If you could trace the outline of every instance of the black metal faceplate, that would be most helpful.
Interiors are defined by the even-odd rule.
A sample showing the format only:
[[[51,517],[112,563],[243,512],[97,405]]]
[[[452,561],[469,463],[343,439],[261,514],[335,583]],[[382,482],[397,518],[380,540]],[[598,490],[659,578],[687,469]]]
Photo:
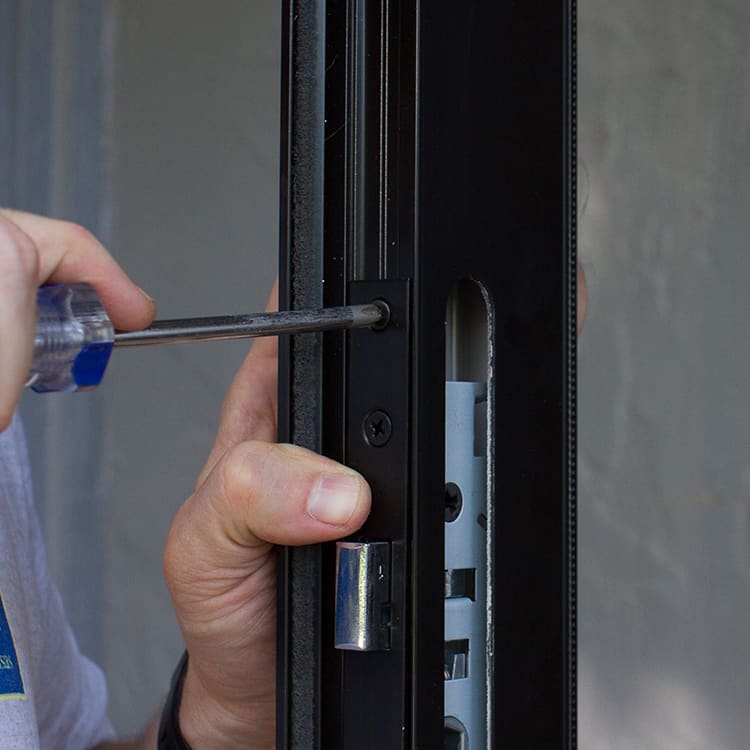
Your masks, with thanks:
[[[284,216],[282,223],[282,304],[300,306],[306,295],[322,293],[324,305],[348,303],[349,281],[412,280],[411,331],[402,397],[408,401],[406,468],[390,477],[375,448],[361,444],[361,411],[378,399],[355,386],[351,378],[384,352],[375,345],[348,352],[343,334],[330,334],[282,353],[280,434],[352,463],[375,485],[376,513],[362,534],[379,537],[383,512],[399,520],[390,531],[404,533],[404,606],[394,655],[375,658],[373,670],[332,648],[334,563],[332,547],[281,552],[279,601],[279,748],[298,750],[437,750],[443,747],[443,540],[445,311],[448,294],[458,278],[472,277],[486,289],[493,314],[494,450],[490,458],[494,478],[495,544],[492,556],[494,612],[491,748],[575,748],[575,115],[574,0],[400,3],[387,0],[286,0]],[[400,482],[408,476],[408,492],[384,492],[381,483]],[[324,86],[324,110],[309,105]],[[310,220],[307,211],[317,211],[324,227]]]
[[[408,632],[403,626],[410,610],[407,591],[411,578],[405,553],[410,534],[410,392],[411,316],[408,282],[384,281],[380,282],[354,282],[349,290],[352,304],[380,299],[386,301],[391,311],[389,325],[383,330],[363,329],[349,332],[347,346],[348,359],[345,458],[346,463],[367,477],[372,489],[372,509],[366,523],[354,539],[365,541],[389,541],[391,546],[390,647],[387,651],[360,652],[338,651],[335,658],[340,660],[335,700],[326,706],[327,721],[336,737],[331,747],[367,747],[377,737],[381,747],[402,747],[407,706],[404,700],[408,690],[410,670]],[[369,430],[373,423],[379,430]]]

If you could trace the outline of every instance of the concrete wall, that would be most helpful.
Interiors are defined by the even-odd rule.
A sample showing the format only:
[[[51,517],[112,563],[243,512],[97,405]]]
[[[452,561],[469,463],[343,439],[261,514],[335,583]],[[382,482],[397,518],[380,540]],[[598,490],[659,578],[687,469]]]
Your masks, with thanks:
[[[750,268],[750,5],[744,0],[596,0],[580,0],[580,158],[582,171],[581,253],[590,283],[590,308],[580,352],[580,747],[593,750],[737,750],[748,746],[747,696],[750,692],[750,416],[747,393],[750,382],[749,294]]]

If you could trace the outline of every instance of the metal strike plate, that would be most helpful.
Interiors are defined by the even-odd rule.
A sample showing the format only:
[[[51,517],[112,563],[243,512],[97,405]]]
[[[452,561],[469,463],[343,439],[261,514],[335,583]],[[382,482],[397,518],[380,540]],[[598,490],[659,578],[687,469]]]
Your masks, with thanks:
[[[337,649],[356,651],[382,651],[390,649],[390,544],[386,542],[338,542],[336,554],[336,598],[335,621],[335,645]]]

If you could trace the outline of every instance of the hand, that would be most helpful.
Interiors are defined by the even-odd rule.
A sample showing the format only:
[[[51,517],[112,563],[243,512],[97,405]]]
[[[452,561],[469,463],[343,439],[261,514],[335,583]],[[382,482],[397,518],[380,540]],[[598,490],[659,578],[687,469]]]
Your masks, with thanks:
[[[171,528],[164,557],[165,574],[190,657],[180,709],[181,732],[192,748],[253,748],[259,750],[275,747],[275,700],[276,582],[274,544],[297,545],[328,541],[352,533],[364,522],[370,507],[370,490],[360,475],[335,462],[298,447],[272,444],[276,437],[277,348],[275,338],[256,341],[236,377],[225,401],[216,442],[191,498],[180,509]],[[269,307],[276,310],[275,294]]]
[[[276,577],[273,544],[296,545],[332,540],[354,532],[366,519],[371,501],[369,488],[361,476],[334,462],[294,446],[275,445],[277,417],[277,347],[275,339],[258,339],[234,380],[224,404],[216,443],[198,480],[195,493],[178,512],[170,531],[164,558],[165,573],[190,657],[179,714],[182,733],[192,748],[245,748],[270,749],[275,747],[275,709]],[[585,277],[579,266],[578,327],[582,328],[586,303]],[[267,309],[277,310],[275,289]]]
[[[75,224],[16,211],[0,210],[0,432],[9,425],[30,370],[36,322],[36,293],[39,286],[46,283],[87,282],[96,288],[109,315],[118,330],[133,330],[145,327],[152,321],[155,313],[155,303],[130,280],[101,244],[86,230]]]

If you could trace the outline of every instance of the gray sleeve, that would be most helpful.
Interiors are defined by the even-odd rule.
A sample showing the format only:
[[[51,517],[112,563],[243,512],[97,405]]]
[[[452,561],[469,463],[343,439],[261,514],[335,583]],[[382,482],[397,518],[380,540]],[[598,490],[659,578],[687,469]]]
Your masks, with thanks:
[[[27,492],[28,559],[33,562],[28,571],[30,579],[26,582],[27,602],[31,614],[32,674],[41,750],[88,750],[100,743],[114,738],[114,733],[107,716],[107,690],[104,675],[98,667],[81,653],[66,618],[60,595],[50,577],[39,523],[30,492]],[[26,474],[25,446],[21,445],[24,468]],[[26,477],[24,483],[25,488],[30,488],[30,478]]]
[[[36,691],[40,741],[40,750],[89,750],[104,741],[114,739],[114,733],[107,716],[107,690],[104,675],[94,663],[81,654],[74,637],[66,621],[58,593],[50,583],[44,613],[47,624],[42,634],[43,654],[39,668],[40,687]]]

